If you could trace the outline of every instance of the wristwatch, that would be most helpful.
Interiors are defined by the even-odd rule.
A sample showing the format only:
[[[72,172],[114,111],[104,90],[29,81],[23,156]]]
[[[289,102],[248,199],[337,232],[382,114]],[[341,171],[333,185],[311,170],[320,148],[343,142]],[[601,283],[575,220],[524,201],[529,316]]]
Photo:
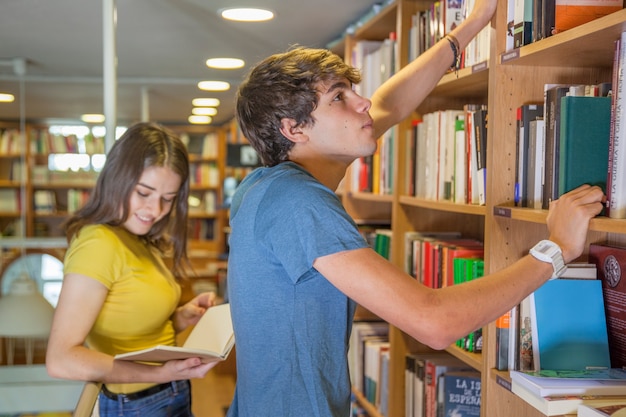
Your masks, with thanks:
[[[559,278],[565,271],[567,267],[565,265],[560,247],[555,243],[549,240],[542,240],[536,244],[533,248],[530,249],[530,254],[538,260],[552,264],[554,269],[554,273],[551,279]]]

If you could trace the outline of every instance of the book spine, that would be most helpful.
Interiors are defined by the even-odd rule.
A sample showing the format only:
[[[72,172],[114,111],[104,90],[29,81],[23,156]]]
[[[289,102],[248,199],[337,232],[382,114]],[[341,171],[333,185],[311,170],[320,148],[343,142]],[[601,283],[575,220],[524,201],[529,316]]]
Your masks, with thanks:
[[[624,177],[626,170],[626,129],[623,125],[623,112],[626,107],[626,94],[622,91],[624,83],[624,71],[626,68],[626,31],[617,42],[619,45],[619,53],[616,59],[619,62],[614,67],[614,77],[612,103],[612,119],[611,138],[609,144],[609,160],[607,182],[607,215],[612,218],[626,218],[626,192],[623,185]]]

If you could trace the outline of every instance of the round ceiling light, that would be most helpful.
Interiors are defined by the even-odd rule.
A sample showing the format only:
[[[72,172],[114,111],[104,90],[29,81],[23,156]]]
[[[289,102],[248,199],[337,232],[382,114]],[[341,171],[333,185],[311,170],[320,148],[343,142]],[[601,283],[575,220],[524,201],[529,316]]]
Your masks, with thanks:
[[[270,20],[274,17],[274,13],[270,11],[265,9],[251,8],[233,8],[229,9],[225,9],[221,11],[221,15],[224,19],[237,21],[250,22],[257,22]]]

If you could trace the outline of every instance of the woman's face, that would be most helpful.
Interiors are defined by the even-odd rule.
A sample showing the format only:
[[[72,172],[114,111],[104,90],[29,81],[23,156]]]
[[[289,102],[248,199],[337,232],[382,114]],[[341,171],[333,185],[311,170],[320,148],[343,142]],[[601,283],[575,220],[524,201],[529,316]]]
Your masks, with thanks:
[[[170,212],[181,186],[181,180],[180,176],[167,167],[161,167],[153,166],[145,169],[130,196],[129,215],[123,226],[132,233],[141,236],[147,234],[151,229],[154,224],[160,220]]]

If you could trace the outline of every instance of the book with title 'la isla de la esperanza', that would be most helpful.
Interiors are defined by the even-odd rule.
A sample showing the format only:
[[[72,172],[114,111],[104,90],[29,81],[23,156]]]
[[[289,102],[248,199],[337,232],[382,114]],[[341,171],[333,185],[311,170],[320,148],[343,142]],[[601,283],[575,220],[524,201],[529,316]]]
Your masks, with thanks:
[[[222,304],[209,308],[195,326],[182,346],[170,346],[160,345],[137,351],[116,355],[115,360],[124,360],[148,362],[161,362],[198,357],[205,363],[224,361],[229,355],[235,343],[229,304]]]

